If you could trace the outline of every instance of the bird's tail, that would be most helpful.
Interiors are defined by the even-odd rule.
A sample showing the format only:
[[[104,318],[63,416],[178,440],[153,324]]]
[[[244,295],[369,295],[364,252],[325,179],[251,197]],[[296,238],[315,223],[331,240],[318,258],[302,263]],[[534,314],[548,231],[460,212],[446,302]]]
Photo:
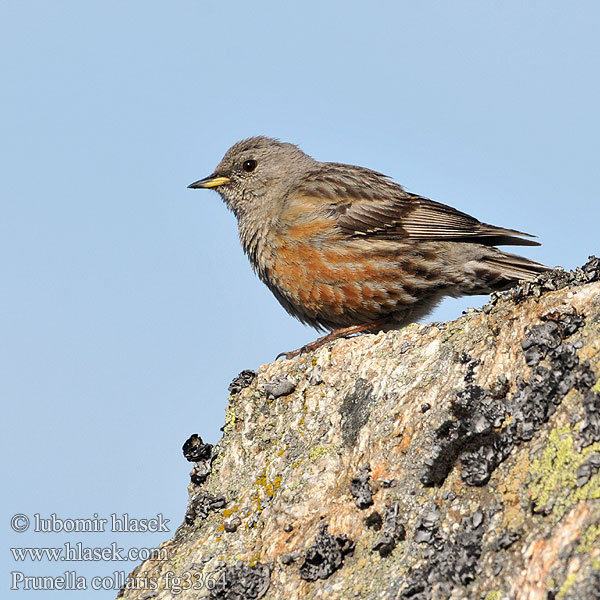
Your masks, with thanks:
[[[520,280],[531,281],[538,275],[552,269],[544,265],[521,256],[499,250],[495,248],[490,248],[479,260],[474,261],[473,268],[474,276],[468,284],[461,287],[464,294],[488,294],[493,291],[503,291],[513,286]]]

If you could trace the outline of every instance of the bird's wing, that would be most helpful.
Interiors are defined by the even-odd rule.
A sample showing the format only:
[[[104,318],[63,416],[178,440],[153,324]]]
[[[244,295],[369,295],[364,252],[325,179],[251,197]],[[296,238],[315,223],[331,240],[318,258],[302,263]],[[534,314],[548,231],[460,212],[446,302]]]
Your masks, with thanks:
[[[488,245],[540,245],[535,241],[527,239],[535,236],[515,230],[502,228],[483,223],[467,214],[448,206],[408,192],[382,174],[364,168],[334,163],[323,163],[323,167],[308,177],[298,191],[300,195],[322,205],[327,203],[338,227],[345,235],[396,239],[404,237],[425,240],[445,240],[470,241]]]

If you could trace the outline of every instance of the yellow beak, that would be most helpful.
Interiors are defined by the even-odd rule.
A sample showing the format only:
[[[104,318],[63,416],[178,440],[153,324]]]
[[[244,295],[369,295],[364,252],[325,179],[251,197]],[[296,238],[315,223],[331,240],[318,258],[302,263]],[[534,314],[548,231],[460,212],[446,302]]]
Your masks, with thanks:
[[[220,186],[226,184],[230,182],[230,178],[221,176],[217,176],[213,173],[212,175],[197,181],[189,185],[188,188],[194,189],[203,188],[212,188]]]

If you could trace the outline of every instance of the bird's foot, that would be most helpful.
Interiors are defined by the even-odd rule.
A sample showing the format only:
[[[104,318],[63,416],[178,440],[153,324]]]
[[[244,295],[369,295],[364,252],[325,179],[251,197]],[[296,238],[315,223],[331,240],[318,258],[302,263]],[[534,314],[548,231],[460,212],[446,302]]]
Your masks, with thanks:
[[[368,323],[341,328],[337,329],[322,337],[293,351],[280,353],[275,359],[283,358],[287,360],[294,358],[303,354],[317,350],[326,344],[341,338],[346,338],[350,336],[372,330],[382,326],[389,322],[389,318],[384,318]]]

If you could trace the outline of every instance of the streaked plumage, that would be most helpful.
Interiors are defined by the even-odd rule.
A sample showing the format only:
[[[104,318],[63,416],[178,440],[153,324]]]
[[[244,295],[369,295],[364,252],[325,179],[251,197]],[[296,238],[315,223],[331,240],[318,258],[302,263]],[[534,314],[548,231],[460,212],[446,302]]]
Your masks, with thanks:
[[[508,288],[521,279],[531,279],[548,268],[544,265],[497,249],[494,245],[540,245],[529,234],[486,224],[453,208],[407,192],[383,174],[362,167],[314,160],[295,146],[265,137],[256,137],[234,144],[211,175],[189,187],[215,187],[237,218],[241,243],[254,269],[288,312],[303,322],[320,329],[332,329],[376,323],[378,327],[397,327],[420,318],[430,312],[442,297],[487,293]]]

